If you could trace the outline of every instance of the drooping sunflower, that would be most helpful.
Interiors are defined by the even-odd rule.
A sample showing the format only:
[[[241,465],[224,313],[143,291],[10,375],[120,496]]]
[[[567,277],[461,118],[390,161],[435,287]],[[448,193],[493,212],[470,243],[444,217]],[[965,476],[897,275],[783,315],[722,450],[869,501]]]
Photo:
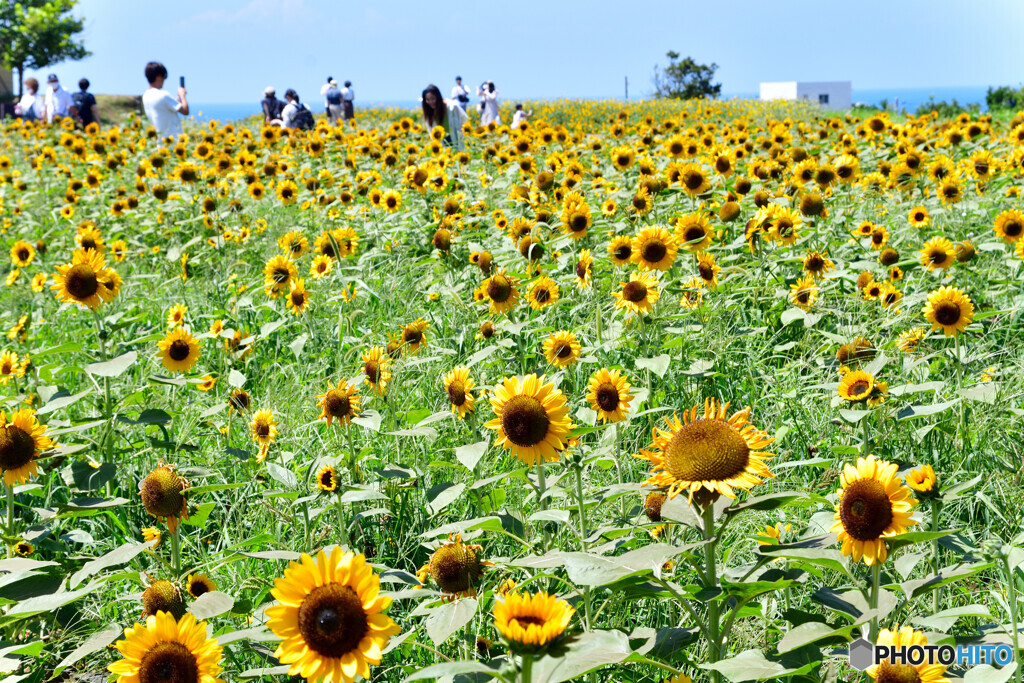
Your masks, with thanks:
[[[567,602],[547,593],[541,592],[534,594],[507,593],[503,601],[496,602],[493,610],[495,627],[507,641],[511,648],[525,652],[538,652],[558,641],[565,633],[575,611]]]
[[[946,337],[963,332],[974,316],[974,306],[970,298],[959,288],[948,286],[943,286],[928,295],[927,302],[921,312],[931,324],[933,331],[942,330]]]
[[[920,253],[920,263],[930,271],[936,268],[947,269],[953,265],[955,258],[955,248],[952,242],[946,238],[939,236],[925,242]]]
[[[790,299],[794,305],[806,311],[812,308],[817,299],[819,289],[815,284],[813,277],[809,276],[805,276],[800,278],[791,286]]]
[[[186,584],[186,588],[189,594],[194,598],[198,598],[203,594],[217,590],[216,583],[204,573],[190,574],[187,579]]]
[[[652,273],[638,272],[631,275],[630,280],[626,282],[620,282],[620,291],[613,292],[612,295],[615,300],[615,307],[634,314],[650,312],[659,297],[658,282]]]
[[[698,273],[705,286],[711,289],[716,289],[719,283],[717,275],[721,270],[721,266],[718,265],[713,254],[703,251],[696,254],[697,260]]]
[[[305,279],[299,278],[291,283],[289,292],[286,303],[286,307],[296,316],[302,315],[309,306],[309,297],[305,287]]]
[[[698,505],[707,505],[720,495],[735,498],[734,487],[747,490],[773,475],[763,461],[775,455],[761,450],[775,440],[749,422],[751,409],[747,407],[727,417],[728,404],[710,398],[705,401],[703,415],[699,416],[699,405],[683,413],[683,420],[666,418],[667,430],[653,428],[652,433],[653,443],[636,457],[650,462],[652,467],[650,475],[643,485],[666,488],[670,499],[685,490],[691,503],[698,495]]]
[[[207,622],[196,622],[194,615],[187,614],[177,621],[169,612],[159,612],[146,618],[146,624],[136,623],[134,627],[125,630],[125,638],[114,645],[124,658],[109,665],[107,669],[117,676],[118,683],[131,683],[155,681],[188,681],[194,683],[222,683],[217,676],[221,671],[222,649],[216,639],[207,638]]]
[[[183,518],[188,519],[188,509],[187,502],[184,492],[188,487],[188,483],[178,475],[174,468],[168,465],[161,465],[152,471],[143,481],[140,491],[140,496],[146,510],[150,515],[159,520],[165,520],[172,534],[177,528],[179,520]]]
[[[443,382],[453,413],[457,413],[460,419],[464,419],[468,412],[475,412],[475,398],[472,392],[475,383],[471,377],[469,369],[462,366],[457,366],[444,376]]]
[[[326,465],[318,471],[316,478],[316,489],[330,493],[338,489],[338,476],[333,466]]]
[[[601,368],[590,378],[586,398],[590,405],[591,409],[597,413],[600,420],[612,423],[623,421],[632,401],[631,386],[627,380],[626,376],[616,369]]]
[[[293,261],[286,256],[278,254],[268,260],[264,267],[264,290],[267,296],[275,299],[290,289],[291,283],[297,276],[297,268]]]
[[[574,333],[567,331],[555,331],[543,342],[543,349],[548,362],[558,367],[567,367],[577,362],[581,353],[581,347]]]
[[[559,298],[559,289],[557,283],[553,280],[547,277],[542,276],[535,280],[530,289],[528,295],[530,306],[536,310],[541,310],[555,303]]]
[[[375,393],[381,396],[385,395],[387,384],[392,380],[392,374],[390,370],[393,360],[383,347],[370,347],[362,356],[364,379],[364,383],[371,387]]]
[[[357,416],[361,411],[361,398],[357,393],[357,387],[348,383],[342,379],[336,387],[331,388],[323,394],[317,396],[318,401],[316,405],[322,410],[317,419],[325,419],[328,426],[332,425],[332,420],[337,419],[341,426],[347,426],[353,417]]]
[[[425,333],[429,325],[425,320],[419,318],[411,323],[401,327],[402,340],[404,344],[404,352],[414,356],[423,347],[427,345],[427,341]]]
[[[593,258],[590,249],[583,249],[580,253],[575,268],[575,273],[577,280],[577,284],[582,291],[590,288],[592,279],[592,270]]]
[[[250,395],[244,389],[236,388],[231,391],[228,398],[228,406],[232,411],[240,413],[248,412],[251,408],[252,400]]]
[[[254,414],[249,426],[252,436],[253,441],[259,446],[259,454],[257,458],[260,462],[266,458],[270,446],[278,434],[277,423],[271,410],[264,409],[258,411]]]
[[[641,230],[633,239],[631,261],[642,270],[657,270],[664,271],[669,269],[675,261],[678,249],[674,235],[662,226],[652,226]]]
[[[917,502],[912,496],[910,491],[896,475],[898,465],[876,458],[872,455],[865,458],[858,458],[856,465],[847,464],[843,469],[834,518],[835,522],[830,530],[837,533],[843,555],[851,555],[856,563],[862,560],[868,565],[885,561],[887,554],[884,538],[905,532],[909,527],[918,523],[911,518],[911,510]]]
[[[993,225],[994,233],[1002,240],[1007,243],[1013,243],[1019,240],[1024,233],[1024,212],[1014,209],[1002,211],[996,218]],[[14,252],[12,248],[12,260]]]
[[[633,255],[632,239],[626,236],[615,236],[609,243],[607,247],[607,252],[613,264],[617,266],[625,266],[631,263]]]
[[[517,280],[511,276],[506,274],[505,270],[500,268],[495,274],[485,280],[481,285],[488,298],[490,311],[495,314],[506,314],[514,308],[518,300],[519,294],[517,286]]]
[[[369,680],[371,665],[379,665],[385,645],[400,629],[385,613],[392,600],[379,593],[380,580],[362,554],[344,553],[336,546],[329,556],[321,550],[315,559],[304,553],[300,562],[290,562],[282,578],[277,578],[271,593],[280,602],[266,610],[268,628],[283,639],[274,654],[284,664],[290,665],[289,674],[327,683],[353,683],[356,676]]]
[[[913,353],[926,334],[926,330],[922,328],[912,328],[901,333],[897,339],[897,347],[905,353]]]
[[[552,383],[544,383],[544,378],[531,374],[521,380],[516,377],[506,378],[495,387],[490,399],[496,417],[484,425],[488,428],[496,431],[496,443],[530,466],[540,459],[547,461],[557,460],[560,452],[567,446],[567,435],[573,427],[565,397]]]
[[[187,373],[191,370],[201,355],[201,351],[199,341],[195,339],[185,327],[178,327],[167,333],[163,340],[158,342],[159,356],[164,367],[171,372]]]
[[[417,574],[421,583],[425,583],[427,578],[431,578],[448,598],[476,596],[476,588],[483,576],[485,567],[494,563],[481,560],[482,545],[463,543],[460,534],[454,534],[431,554],[428,564],[421,567]]]
[[[817,251],[807,253],[803,259],[803,269],[805,273],[814,278],[818,278],[828,272],[835,269],[835,263],[827,256],[827,252],[823,254]]]
[[[43,452],[54,448],[55,444],[45,433],[48,427],[39,422],[31,408],[23,408],[12,413],[9,418],[4,411],[0,411],[0,469],[3,473],[3,480],[6,485],[11,486],[24,483],[38,472],[37,459]]]
[[[66,303],[77,303],[95,311],[102,303],[111,301],[116,294],[100,280],[107,276],[109,269],[105,268],[105,262],[101,253],[95,250],[76,249],[73,254],[71,264],[57,266],[57,272],[52,275],[54,283],[50,288],[56,292],[57,298]]]
[[[947,667],[940,663],[927,664],[927,659],[920,664],[900,663],[893,663],[891,659],[887,659],[879,664],[869,667],[866,671],[869,677],[881,683],[901,683],[905,681],[912,681],[916,683],[950,683],[945,675]],[[876,645],[885,645],[895,649],[907,648],[914,645],[927,645],[928,641],[925,634],[908,626],[892,630],[882,628],[876,640]]]

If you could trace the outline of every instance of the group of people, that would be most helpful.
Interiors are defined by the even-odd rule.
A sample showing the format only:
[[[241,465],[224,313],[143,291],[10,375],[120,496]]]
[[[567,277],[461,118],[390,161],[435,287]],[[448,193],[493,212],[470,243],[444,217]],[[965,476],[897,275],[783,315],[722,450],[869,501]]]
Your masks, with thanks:
[[[424,122],[428,130],[440,125],[445,131],[444,143],[460,151],[463,147],[462,134],[463,123],[468,120],[469,90],[464,86],[461,76],[456,76],[450,99],[444,100],[437,85],[430,84],[422,91],[421,100]],[[481,98],[477,106],[480,114],[480,125],[501,125],[499,106],[499,93],[493,81],[486,81],[477,88],[477,96]],[[513,129],[520,127],[532,113],[525,110],[522,104],[517,104],[511,125]]]
[[[306,105],[302,104],[296,91],[290,88],[285,92],[283,101],[276,98],[276,90],[272,85],[264,89],[264,98],[261,102],[265,123],[286,128],[308,129],[314,126],[312,113]],[[326,82],[321,88],[320,95],[325,98],[325,113],[329,121],[333,124],[340,120],[348,121],[354,118],[354,91],[351,81],[346,80],[343,87],[339,88],[338,81],[329,75]]]
[[[83,126],[99,122],[98,107],[94,96],[88,92],[91,83],[85,78],[78,80],[79,91],[72,94],[62,87],[56,74],[50,73],[47,79],[47,90],[44,96],[39,94],[39,81],[31,77],[24,80],[24,94],[14,108],[15,115],[27,120],[41,120],[51,124],[63,118],[71,118]]]

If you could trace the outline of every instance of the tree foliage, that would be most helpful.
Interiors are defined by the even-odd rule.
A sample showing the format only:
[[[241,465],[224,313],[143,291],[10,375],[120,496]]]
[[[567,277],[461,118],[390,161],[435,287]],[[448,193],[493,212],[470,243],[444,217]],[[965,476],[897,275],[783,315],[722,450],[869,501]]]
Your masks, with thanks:
[[[75,36],[83,31],[84,21],[71,15],[78,0],[23,0],[16,2],[0,1],[0,63],[7,68],[18,69],[20,91],[25,69],[38,69],[69,59],[81,59],[91,54]]]
[[[986,103],[989,110],[1014,110],[1024,105],[1024,87],[1018,88],[1007,86],[994,87],[988,87],[986,95]]]
[[[714,63],[709,65],[697,63],[689,56],[679,62],[680,54],[670,50],[667,54],[670,63],[663,70],[655,66],[653,81],[655,90],[654,95],[659,98],[680,99],[711,98],[719,97],[721,90],[721,84],[712,82],[718,65]]]

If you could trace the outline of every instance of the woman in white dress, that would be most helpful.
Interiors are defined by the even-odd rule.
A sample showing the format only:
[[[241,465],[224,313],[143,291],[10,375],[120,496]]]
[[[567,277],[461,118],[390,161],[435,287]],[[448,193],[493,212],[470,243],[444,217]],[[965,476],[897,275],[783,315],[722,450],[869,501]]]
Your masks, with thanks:
[[[481,125],[487,125],[493,121],[497,126],[501,124],[499,113],[499,102],[498,98],[499,94],[493,82],[489,81],[478,89],[478,94],[482,99],[483,109],[481,115]]]

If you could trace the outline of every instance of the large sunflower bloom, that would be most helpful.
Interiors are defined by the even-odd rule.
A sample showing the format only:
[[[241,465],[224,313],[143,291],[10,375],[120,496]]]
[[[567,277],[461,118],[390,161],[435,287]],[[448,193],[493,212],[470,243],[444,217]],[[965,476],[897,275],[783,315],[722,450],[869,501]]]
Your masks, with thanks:
[[[929,294],[926,305],[922,308],[922,313],[931,324],[933,331],[941,329],[947,337],[964,331],[973,318],[974,312],[974,306],[969,297],[958,288],[947,286],[943,286]]]
[[[182,327],[178,327],[168,333],[164,339],[158,342],[159,356],[164,367],[171,372],[185,373],[190,371],[200,356],[201,351],[199,342],[194,338],[188,330]]]
[[[922,265],[926,267],[929,272],[936,268],[947,269],[953,265],[955,257],[955,248],[951,241],[944,237],[936,237],[925,242],[920,253],[920,261]]]
[[[57,272],[53,274],[54,283],[51,287],[62,302],[82,304],[95,312],[102,303],[111,301],[116,294],[116,290],[105,286],[102,280],[109,279],[104,259],[100,252],[95,250],[76,249],[73,254],[71,264],[57,266]]]
[[[674,235],[663,227],[654,226],[642,229],[633,239],[631,261],[643,270],[668,270],[676,259],[678,248]]]
[[[566,437],[573,427],[565,397],[552,383],[544,383],[544,378],[531,374],[521,380],[517,377],[507,378],[495,387],[490,400],[496,417],[485,424],[487,428],[495,430],[497,443],[527,464],[532,466],[540,458],[546,461],[558,460],[559,452],[566,448]]]
[[[591,377],[588,384],[588,392],[586,398],[593,410],[597,412],[599,419],[612,423],[619,422],[625,419],[625,414],[633,397],[630,392],[631,386],[624,375],[617,369],[602,368]]]
[[[673,498],[682,491],[687,491],[690,502],[703,488],[713,500],[720,494],[734,499],[734,488],[748,489],[773,475],[763,461],[775,454],[760,450],[775,440],[749,422],[750,407],[738,411],[727,417],[728,404],[707,398],[702,416],[698,417],[699,405],[683,413],[682,421],[676,416],[672,419],[666,418],[668,430],[653,428],[651,450],[642,450],[637,457],[651,462],[652,469],[645,486],[668,487],[668,498]]]
[[[0,411],[0,470],[2,470],[4,483],[9,486],[23,483],[38,472],[36,461],[42,452],[54,448],[55,444],[45,433],[47,426],[40,423],[31,409],[25,408],[11,413],[9,420],[5,412]]]
[[[870,677],[881,683],[909,681],[914,681],[918,683],[949,683],[949,679],[945,676],[946,666],[940,663],[929,664],[925,662],[917,665],[907,663],[895,664],[888,659],[879,664],[870,667],[865,671]],[[895,630],[882,629],[878,635],[876,644],[889,646],[896,649],[908,647],[914,645],[927,645],[927,639],[924,633],[906,626]]]
[[[505,314],[514,308],[519,296],[516,279],[506,274],[505,269],[499,269],[495,274],[485,280],[481,286],[489,301],[490,311],[495,314]]]
[[[877,459],[873,456],[858,459],[856,466],[848,464],[843,469],[833,525],[830,531],[837,532],[843,555],[851,555],[856,563],[862,560],[868,565],[885,561],[888,553],[883,538],[906,532],[908,527],[918,523],[910,517],[912,508],[917,502],[912,496],[910,491],[896,475],[898,465]]]
[[[541,592],[532,595],[526,594],[510,593],[506,595],[503,601],[496,602],[493,610],[495,627],[509,642],[511,646],[517,649],[540,649],[558,639],[565,633],[575,611],[567,602],[549,594]]]
[[[620,282],[621,290],[612,293],[616,308],[623,309],[634,314],[650,312],[660,296],[656,279],[651,273],[638,272],[633,274],[628,282]]]
[[[384,613],[392,602],[391,598],[380,595],[380,581],[362,554],[344,553],[336,546],[329,557],[321,550],[315,559],[304,553],[300,562],[291,562],[281,578],[276,579],[272,594],[280,602],[266,610],[268,628],[283,639],[274,654],[284,664],[290,665],[289,675],[327,683],[352,683],[356,676],[370,679],[370,665],[380,665],[383,650],[390,637],[400,632],[400,628]]]
[[[145,624],[136,623],[134,628],[125,629],[125,638],[114,644],[124,658],[108,666],[108,670],[118,676],[118,683],[132,683],[154,681],[190,681],[196,683],[220,683],[219,675],[222,650],[216,639],[207,638],[207,622],[197,622],[192,614],[186,614],[178,621],[169,612],[159,612],[148,617]]]

